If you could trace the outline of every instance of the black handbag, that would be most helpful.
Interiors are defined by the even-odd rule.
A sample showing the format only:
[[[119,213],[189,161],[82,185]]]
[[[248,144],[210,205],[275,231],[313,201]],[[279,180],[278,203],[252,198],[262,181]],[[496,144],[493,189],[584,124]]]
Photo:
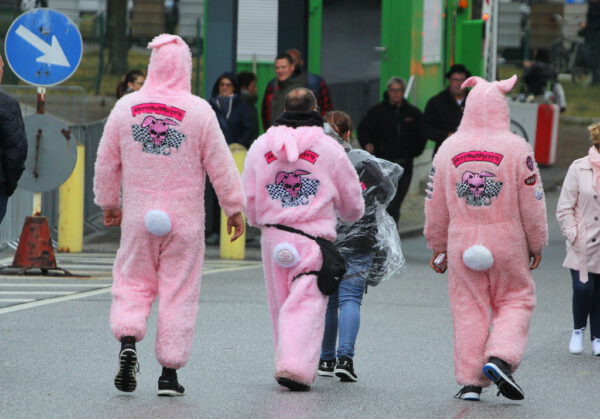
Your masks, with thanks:
[[[319,245],[322,255],[323,262],[319,271],[311,271],[302,273],[295,276],[294,280],[303,275],[316,275],[318,288],[325,295],[332,295],[337,289],[339,284],[347,270],[345,261],[333,242],[323,238],[313,236],[302,231],[291,227],[279,224],[265,224],[269,227],[274,227],[284,231],[302,235],[313,240]]]

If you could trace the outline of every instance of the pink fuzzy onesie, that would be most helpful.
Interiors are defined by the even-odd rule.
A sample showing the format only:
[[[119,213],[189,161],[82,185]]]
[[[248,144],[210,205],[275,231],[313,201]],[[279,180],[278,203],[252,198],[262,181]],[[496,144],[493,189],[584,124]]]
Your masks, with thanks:
[[[456,381],[462,385],[488,386],[490,382],[481,371],[489,357],[497,357],[511,364],[513,371],[520,364],[527,342],[530,319],[535,305],[535,288],[529,268],[529,254],[540,253],[548,241],[545,201],[539,172],[530,145],[523,139],[511,133],[509,125],[509,109],[504,95],[515,85],[516,75],[507,80],[489,83],[476,76],[466,80],[462,87],[473,87],[468,96],[462,121],[456,133],[444,142],[435,156],[426,192],[425,209],[426,220],[424,232],[429,246],[434,252],[447,252],[449,277],[448,283],[454,330],[454,356]]]
[[[204,251],[204,190],[206,172],[215,187],[221,206],[229,216],[242,211],[245,201],[239,175],[211,106],[204,100],[191,94],[191,54],[187,45],[177,36],[164,34],[156,37],[149,45],[152,50],[146,82],[139,91],[127,95],[118,101],[108,118],[100,144],[96,161],[94,185],[95,203],[104,209],[123,208],[121,241],[113,271],[111,326],[115,337],[134,336],[138,342],[144,337],[152,304],[159,296],[156,350],[157,358],[162,366],[176,369],[184,366],[189,357],[195,328]]]
[[[300,273],[319,270],[322,263],[321,251],[315,241],[305,237],[266,226],[266,224],[281,224],[293,227],[312,235],[334,240],[336,236],[336,213],[345,221],[357,220],[363,215],[364,207],[359,180],[342,146],[324,134],[322,127],[297,127],[277,126],[271,128],[254,142],[248,153],[242,178],[248,201],[246,215],[250,224],[261,228],[262,255],[268,301],[273,327],[275,351],[275,379],[284,377],[309,386],[314,381],[323,334],[327,297],[320,292],[315,275],[303,275],[293,279]]]

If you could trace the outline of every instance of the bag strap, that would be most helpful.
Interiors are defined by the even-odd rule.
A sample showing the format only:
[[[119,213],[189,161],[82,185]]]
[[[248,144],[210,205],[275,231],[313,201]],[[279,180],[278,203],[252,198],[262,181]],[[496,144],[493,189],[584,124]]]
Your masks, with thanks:
[[[297,275],[292,279],[292,281],[296,280],[299,277],[305,275],[313,275],[318,276],[319,272],[320,271],[307,271],[309,272],[304,272]]]
[[[279,224],[264,224],[268,227],[273,227],[284,231],[301,235],[311,239],[315,241],[317,241],[316,237],[302,231],[285,225]]]

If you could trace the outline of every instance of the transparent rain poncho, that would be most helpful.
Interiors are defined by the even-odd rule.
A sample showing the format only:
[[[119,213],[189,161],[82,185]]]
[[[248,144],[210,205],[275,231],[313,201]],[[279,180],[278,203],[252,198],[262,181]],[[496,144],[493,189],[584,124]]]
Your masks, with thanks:
[[[353,149],[348,152],[348,156],[356,169],[363,189],[363,195],[365,202],[365,212],[363,217],[358,221],[347,223],[338,221],[337,230],[336,246],[341,253],[374,253],[373,263],[367,279],[368,285],[375,286],[402,270],[405,264],[405,260],[402,252],[400,239],[396,223],[392,217],[387,213],[386,208],[395,195],[397,188],[398,182],[404,170],[400,165],[378,158],[363,150]]]

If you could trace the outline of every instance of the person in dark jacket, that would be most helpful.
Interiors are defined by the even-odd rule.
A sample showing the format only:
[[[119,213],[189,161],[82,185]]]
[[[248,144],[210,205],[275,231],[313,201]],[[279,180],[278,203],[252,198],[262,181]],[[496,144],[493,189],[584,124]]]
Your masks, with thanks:
[[[397,223],[400,216],[400,207],[408,191],[412,177],[413,159],[423,152],[425,145],[425,139],[421,136],[420,127],[421,111],[406,101],[403,97],[406,85],[403,79],[399,77],[391,77],[387,83],[387,88],[382,102],[370,108],[358,127],[358,138],[361,145],[364,149],[378,157],[397,163],[404,168],[404,174],[400,180],[396,194],[388,207],[388,211]]]
[[[334,108],[333,103],[329,89],[323,77],[317,74],[309,72],[305,69],[305,65],[303,57],[301,53],[298,49],[293,48],[286,51],[294,60],[295,70],[296,74],[305,73],[307,81],[307,86],[315,95],[317,99],[317,103],[322,116],[323,116]]]
[[[587,66],[592,74],[591,87],[600,84],[600,0],[589,0],[585,23],[582,25],[578,34],[584,37],[585,41],[583,50]]]
[[[216,114],[221,129],[228,144],[238,143],[249,149],[257,130],[254,124],[251,107],[240,99],[240,90],[235,74],[230,72],[224,72],[214,84],[209,102]],[[205,192],[206,228],[206,244],[213,245],[219,243],[220,225],[220,208],[216,192],[211,183],[207,182]]]
[[[0,222],[2,221],[6,213],[9,198],[14,192],[17,187],[18,182],[25,168],[25,162],[27,155],[27,141],[24,124],[19,104],[15,99],[3,92],[0,92],[0,193]],[[4,63],[0,55],[0,84],[2,79]]]
[[[213,87],[209,102],[215,112],[222,131],[228,144],[238,143],[249,149],[256,129],[254,122],[251,107],[240,98],[240,89],[234,74],[229,72],[225,72],[218,78]]]
[[[436,95],[429,99],[423,114],[422,123],[422,135],[427,139],[434,141],[436,143],[434,154],[435,154],[444,140],[456,131],[461,121],[465,104],[467,93],[466,89],[461,89],[462,83],[472,75],[469,71],[463,64],[454,64],[445,75],[449,82],[448,87]]]
[[[247,72],[241,72],[237,74],[237,81],[240,88],[240,99],[248,105],[252,112],[252,120],[255,128],[252,137],[253,140],[258,137],[258,112],[256,107],[258,98],[257,93],[257,81],[255,73],[245,71]]]
[[[307,87],[307,81],[305,73],[296,74],[295,67],[293,58],[288,53],[281,53],[276,58],[274,63],[276,78],[273,82],[268,84],[263,98],[262,109],[262,119],[263,127],[265,131],[273,124],[284,111],[284,101],[287,94],[296,88]]]

